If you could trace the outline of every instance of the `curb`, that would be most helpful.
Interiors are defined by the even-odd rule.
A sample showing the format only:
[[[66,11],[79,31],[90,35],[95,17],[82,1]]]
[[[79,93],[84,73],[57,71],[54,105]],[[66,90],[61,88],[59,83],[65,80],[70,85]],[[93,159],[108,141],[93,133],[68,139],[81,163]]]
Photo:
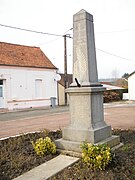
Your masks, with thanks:
[[[36,167],[33,169],[14,179],[12,180],[45,180],[56,175],[56,174],[60,172],[69,166],[73,165],[73,164],[79,160],[79,158],[78,158],[64,155],[60,155],[56,157],[51,160],[46,162],[46,163],[41,164],[40,166]]]

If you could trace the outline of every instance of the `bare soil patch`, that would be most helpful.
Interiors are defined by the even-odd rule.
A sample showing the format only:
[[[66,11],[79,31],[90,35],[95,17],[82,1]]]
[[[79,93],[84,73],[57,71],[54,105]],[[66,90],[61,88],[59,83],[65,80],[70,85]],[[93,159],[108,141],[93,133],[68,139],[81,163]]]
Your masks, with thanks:
[[[17,137],[12,137],[8,139],[2,140],[0,142],[0,180],[9,180],[14,178],[24,173],[41,164],[57,156],[59,154],[57,153],[54,155],[47,155],[43,157],[41,157],[37,155],[36,154],[31,143],[31,141],[35,141],[34,142],[38,139],[42,137],[44,138],[44,137],[48,136],[53,140],[60,138],[61,138],[61,131],[48,132],[45,130],[46,131],[36,132],[37,133],[24,134]]]
[[[61,180],[65,179],[63,180],[85,180],[83,179],[92,180],[135,180],[135,131],[133,130],[115,130],[114,129],[113,134],[121,136],[120,137],[122,143],[123,141],[124,145],[124,146],[116,150],[114,155],[115,155],[111,164],[103,171],[98,170],[96,171],[91,170],[88,166],[83,163],[82,162],[81,160],[72,166],[67,168],[56,176],[52,178],[49,179],[52,180],[57,180],[57,179]]]
[[[126,180],[128,179],[133,180],[135,179],[135,131],[133,130],[113,130],[113,134],[119,135],[121,140],[124,144],[124,146],[115,151],[115,155],[111,164],[103,171],[94,171],[84,164],[83,164],[81,160],[73,165],[73,166],[66,168],[65,170],[58,174],[54,177],[50,178],[50,180],[58,179],[61,180],[65,179],[66,180],[88,179],[88,180],[92,179],[117,180],[117,179]],[[3,180],[9,180],[14,178],[47,161],[53,158],[59,154],[53,155],[49,155],[42,157],[37,156],[34,151],[31,142],[41,137],[45,137],[47,135],[46,132],[38,132],[40,133],[36,133],[24,135],[18,137],[10,138],[5,140],[1,140],[0,143],[0,179]],[[54,132],[49,132],[48,136],[52,138],[53,140],[56,139],[61,138],[61,131],[58,131]]]

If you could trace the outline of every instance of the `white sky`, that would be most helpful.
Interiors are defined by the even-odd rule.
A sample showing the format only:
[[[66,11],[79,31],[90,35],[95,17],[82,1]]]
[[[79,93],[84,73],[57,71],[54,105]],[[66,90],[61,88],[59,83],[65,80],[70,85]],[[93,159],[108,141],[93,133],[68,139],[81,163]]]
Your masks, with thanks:
[[[130,73],[135,71],[135,0],[67,0],[8,0],[0,0],[0,24],[18,27],[43,32],[56,34],[63,35],[65,32],[72,35],[72,31],[68,29],[73,28],[73,15],[82,9],[84,9],[93,15],[94,19],[95,39],[97,59],[98,70],[99,78],[108,78],[112,77],[117,76],[121,77],[124,73]],[[7,28],[0,26],[0,41],[18,44],[34,46],[40,46],[44,52],[53,63],[57,67],[59,68],[60,72],[63,72],[64,66],[64,41],[63,37],[44,35],[21,31]],[[68,69],[68,73],[72,73],[72,39],[67,39],[67,47]],[[113,56],[106,53],[106,52],[129,59],[129,60],[124,59]]]

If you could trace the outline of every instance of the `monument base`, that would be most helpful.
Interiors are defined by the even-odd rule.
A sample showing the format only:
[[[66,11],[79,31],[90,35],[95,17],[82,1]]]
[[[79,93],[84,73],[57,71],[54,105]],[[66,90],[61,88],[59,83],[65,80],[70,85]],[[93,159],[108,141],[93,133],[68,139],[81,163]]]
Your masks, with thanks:
[[[79,142],[90,142],[94,144],[99,142],[100,141],[109,137],[111,137],[112,133],[111,128],[111,126],[107,126],[106,124],[106,126],[98,128],[99,129],[85,129],[79,128],[77,129],[72,127],[68,127],[63,129],[63,139],[65,140],[69,140]]]
[[[58,139],[60,140],[56,140],[55,143],[58,149],[63,150],[74,152],[76,152],[81,153],[82,149],[81,151],[80,145],[84,142],[69,141],[71,140]],[[111,148],[113,148],[117,146],[118,145],[120,145],[120,140],[119,136],[114,136],[114,135],[101,141],[97,143],[95,143],[95,145],[100,144],[106,144]]]
[[[69,98],[70,104],[69,103],[70,111],[70,125],[62,130],[62,139],[56,141],[56,145],[58,149],[68,150],[71,151],[79,152],[81,151],[80,146],[81,143],[86,142],[94,144],[101,144],[105,143],[109,145],[110,147],[114,147],[120,143],[120,140],[118,136],[112,136],[112,133],[111,126],[107,125],[104,120],[103,103],[103,93],[106,89],[102,87],[97,86],[99,87],[75,87],[69,88],[65,91],[69,94]]]

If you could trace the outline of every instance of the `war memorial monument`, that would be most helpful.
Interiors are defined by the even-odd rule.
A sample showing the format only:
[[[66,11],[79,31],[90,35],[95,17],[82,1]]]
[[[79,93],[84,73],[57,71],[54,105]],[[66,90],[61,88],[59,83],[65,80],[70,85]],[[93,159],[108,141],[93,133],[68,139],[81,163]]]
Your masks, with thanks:
[[[103,97],[103,93],[105,89],[98,81],[98,76],[97,67],[95,46],[94,31],[93,16],[84,10],[81,10],[73,16],[73,82],[70,86],[66,91],[69,95],[70,122],[69,126],[64,128],[62,131],[62,139],[56,140],[56,145],[58,149],[77,152],[81,152],[80,145],[82,142],[86,142],[94,144],[100,144],[107,143],[111,147],[117,146],[120,142],[119,136],[113,136],[112,133],[111,126],[107,125],[104,120]]]

